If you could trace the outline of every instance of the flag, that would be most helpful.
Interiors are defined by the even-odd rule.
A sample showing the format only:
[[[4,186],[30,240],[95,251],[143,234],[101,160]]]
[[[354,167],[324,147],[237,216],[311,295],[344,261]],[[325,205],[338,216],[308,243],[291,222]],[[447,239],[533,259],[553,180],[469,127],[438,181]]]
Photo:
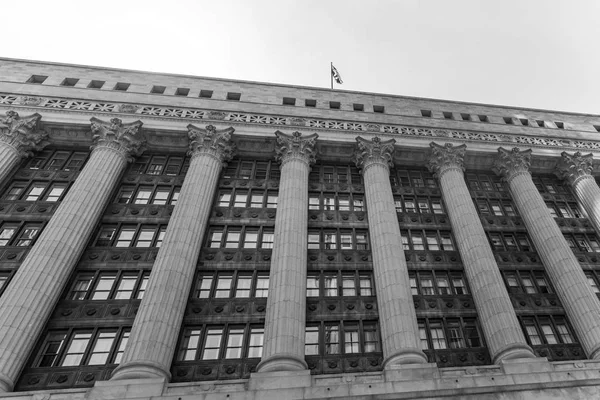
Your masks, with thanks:
[[[331,73],[334,80],[339,84],[343,84],[343,82],[341,76],[336,68],[331,64]]]

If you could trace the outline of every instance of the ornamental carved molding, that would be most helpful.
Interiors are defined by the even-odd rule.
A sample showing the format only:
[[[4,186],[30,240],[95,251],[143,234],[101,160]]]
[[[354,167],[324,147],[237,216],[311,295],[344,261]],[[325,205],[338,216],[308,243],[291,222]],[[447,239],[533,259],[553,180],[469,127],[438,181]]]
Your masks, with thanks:
[[[464,171],[464,159],[466,148],[465,144],[456,147],[449,143],[447,143],[443,146],[431,141],[430,146],[432,150],[428,163],[429,170],[437,177],[439,177],[446,171],[453,168],[460,169],[460,171]]]
[[[394,149],[395,139],[390,139],[383,142],[379,137],[375,137],[370,141],[361,137],[357,137],[356,140],[357,144],[357,148],[354,155],[354,160],[358,168],[364,171],[365,168],[372,164],[377,164],[375,163],[383,164],[389,167],[393,167],[393,163],[392,159],[395,148]]]
[[[129,162],[133,161],[134,157],[139,156],[145,149],[146,142],[140,133],[140,129],[143,123],[139,120],[128,124],[123,124],[121,119],[117,118],[113,118],[107,122],[94,117],[90,119],[91,123],[91,130],[93,135],[92,139],[94,143],[91,147],[92,150],[99,148],[108,148],[118,152]]]
[[[222,130],[217,130],[215,126],[209,125],[204,128],[200,128],[190,124],[188,125],[189,149],[189,153],[193,158],[199,155],[208,155],[215,158],[224,165],[233,157],[236,149],[235,145],[232,141],[231,136],[235,130],[232,126]]]
[[[0,132],[0,141],[13,148],[18,153],[21,158],[32,156],[34,152],[43,149],[47,144],[48,135],[46,132],[39,130],[39,123],[41,118],[41,114],[35,113],[26,117],[20,117],[17,112],[11,110],[6,112],[6,117],[0,120],[2,124],[6,125],[7,129]]]
[[[517,146],[511,150],[507,150],[503,148],[498,148],[498,157],[494,163],[493,170],[497,175],[501,176],[504,180],[509,181],[514,177],[521,174],[529,174],[529,171],[531,163],[531,156],[532,150],[529,149],[521,151]]]
[[[566,181],[573,187],[583,178],[590,177],[593,169],[593,154],[582,155],[579,151],[570,156],[567,152],[562,152],[560,161],[557,164],[555,171],[557,177]]]
[[[289,135],[285,134],[280,131],[275,132],[277,142],[275,159],[283,164],[288,161],[293,159],[297,159],[305,162],[309,165],[313,164],[316,160],[316,151],[315,147],[318,136],[316,133],[306,136],[302,136],[302,133],[296,131]]]

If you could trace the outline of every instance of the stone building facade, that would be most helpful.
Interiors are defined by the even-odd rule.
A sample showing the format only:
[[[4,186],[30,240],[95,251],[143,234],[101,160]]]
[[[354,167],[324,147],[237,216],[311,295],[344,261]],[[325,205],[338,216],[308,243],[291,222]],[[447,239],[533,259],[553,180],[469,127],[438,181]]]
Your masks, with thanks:
[[[600,116],[323,89],[5,59],[0,59],[0,320],[0,399],[345,399],[462,398],[466,399],[589,398],[600,397],[600,189],[595,179],[600,142]]]

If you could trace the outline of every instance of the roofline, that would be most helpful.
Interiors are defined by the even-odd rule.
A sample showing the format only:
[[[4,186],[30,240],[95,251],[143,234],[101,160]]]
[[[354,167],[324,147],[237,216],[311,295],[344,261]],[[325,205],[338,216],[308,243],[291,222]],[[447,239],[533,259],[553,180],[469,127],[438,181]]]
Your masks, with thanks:
[[[416,100],[434,101],[465,105],[475,105],[489,107],[508,109],[516,109],[530,111],[547,112],[590,117],[600,117],[600,114],[579,113],[577,112],[543,109],[524,107],[462,101],[400,95],[370,92],[335,89],[287,84],[271,82],[264,82],[202,76],[173,73],[138,70],[110,67],[106,67],[78,64],[72,64],[49,61],[19,59],[4,57],[0,57],[0,61],[5,60],[15,62],[22,62],[70,67],[89,68],[102,70],[117,71],[132,73],[150,74],[174,77],[180,77],[202,79],[225,82],[232,82],[248,84],[267,85],[289,88],[333,92],[367,95],[372,96],[383,96],[393,98]]]

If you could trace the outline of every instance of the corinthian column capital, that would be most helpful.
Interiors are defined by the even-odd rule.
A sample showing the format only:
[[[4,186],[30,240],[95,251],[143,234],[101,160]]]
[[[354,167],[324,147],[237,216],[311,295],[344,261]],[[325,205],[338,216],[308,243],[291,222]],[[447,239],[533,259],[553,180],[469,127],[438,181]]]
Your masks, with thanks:
[[[26,117],[21,118],[17,112],[11,110],[6,112],[6,117],[0,120],[8,129],[0,131],[0,142],[4,143],[14,148],[21,158],[33,155],[33,151],[39,151],[48,144],[45,140],[48,138],[48,133],[38,130],[39,122],[41,118],[41,114],[35,113]]]
[[[557,164],[555,171],[556,176],[565,180],[573,187],[583,178],[590,177],[593,169],[593,154],[582,155],[579,151],[572,155],[565,152],[562,152],[560,161]]]
[[[275,133],[277,140],[276,155],[276,159],[282,163],[282,164],[292,159],[298,159],[303,161],[310,165],[316,161],[316,154],[315,147],[318,136],[316,133],[303,137],[301,133],[297,131],[292,133],[292,135],[287,135],[277,130]]]
[[[431,142],[430,146],[432,150],[428,163],[428,168],[435,176],[440,177],[445,172],[450,169],[457,169],[464,172],[464,157],[466,149],[466,145],[462,145],[455,147],[450,143],[446,143],[444,146],[436,144],[435,142]]]
[[[94,143],[91,150],[102,147],[111,149],[119,153],[130,163],[135,157],[141,154],[145,149],[145,141],[141,136],[139,131],[143,123],[139,120],[128,124],[123,124],[121,119],[117,118],[113,118],[108,122],[92,117],[90,120]]]
[[[392,157],[395,149],[394,147],[395,139],[391,139],[383,141],[378,137],[374,137],[371,142],[361,137],[356,137],[357,144],[357,148],[354,155],[356,166],[364,171],[369,165],[376,164],[383,164],[388,167],[392,167],[393,165]]]
[[[510,181],[515,176],[523,174],[529,174],[529,170],[531,162],[531,149],[520,151],[518,147],[516,147],[509,151],[503,148],[498,149],[499,156],[494,163],[493,170],[495,173],[503,177],[506,181]]]
[[[188,136],[190,141],[189,145],[190,149],[189,153],[193,158],[201,154],[211,156],[215,158],[223,164],[227,163],[233,156],[235,152],[235,145],[231,140],[231,134],[236,130],[232,127],[221,130],[217,130],[215,126],[209,125],[204,129],[190,124],[188,127]]]

